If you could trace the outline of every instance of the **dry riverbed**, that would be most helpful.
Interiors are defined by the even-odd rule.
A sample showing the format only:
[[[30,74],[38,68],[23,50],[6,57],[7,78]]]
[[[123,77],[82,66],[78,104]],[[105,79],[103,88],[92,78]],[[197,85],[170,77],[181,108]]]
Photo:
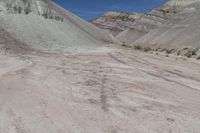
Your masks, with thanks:
[[[0,133],[200,133],[200,61],[193,59],[183,60],[159,55],[155,55],[131,50],[115,49],[111,49],[69,54],[39,54],[27,55],[22,57],[4,56],[0,56]]]

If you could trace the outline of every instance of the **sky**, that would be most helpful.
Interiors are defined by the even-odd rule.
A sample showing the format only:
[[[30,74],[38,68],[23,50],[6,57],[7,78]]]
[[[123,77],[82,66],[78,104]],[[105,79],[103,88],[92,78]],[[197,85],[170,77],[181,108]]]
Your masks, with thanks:
[[[138,12],[142,13],[147,12],[156,7],[158,7],[166,2],[166,0],[52,0],[61,6],[72,12],[77,15],[86,20],[91,20],[95,18],[104,14],[105,12],[110,11],[114,11],[133,12]]]

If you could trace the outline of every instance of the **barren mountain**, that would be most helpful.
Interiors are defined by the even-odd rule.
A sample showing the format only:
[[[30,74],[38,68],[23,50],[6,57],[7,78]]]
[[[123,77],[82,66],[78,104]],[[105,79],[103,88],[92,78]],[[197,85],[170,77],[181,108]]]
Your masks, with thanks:
[[[149,12],[144,14],[140,14],[139,17],[135,18],[131,25],[125,26],[126,21],[120,25],[117,25],[111,21],[110,23],[109,15],[104,21],[100,21],[104,16],[97,19],[92,22],[94,23],[98,23],[98,25],[104,25],[103,29],[108,26],[110,27],[109,29],[111,32],[116,29],[120,29],[122,26],[121,30],[117,30],[118,32],[113,33],[117,38],[119,40],[124,43],[129,44],[133,43],[136,45],[154,46],[159,47],[172,48],[193,47],[198,48],[200,47],[198,38],[199,34],[198,23],[200,11],[199,0],[170,0],[164,5]],[[118,16],[116,21],[121,20]]]
[[[140,37],[145,34],[140,34],[142,33],[146,33],[150,31],[152,29],[156,28],[166,20],[167,19],[163,16],[162,12],[151,12],[143,14],[137,13],[132,13],[114,12],[108,12],[102,16],[95,19],[90,22],[100,28],[109,30],[109,31],[121,41],[128,43],[131,43],[133,39],[132,38],[126,36],[133,36],[136,34],[141,36],[133,37],[135,39]],[[131,31],[134,29],[136,29],[135,31]],[[122,35],[125,38],[121,38]]]
[[[173,15],[169,17],[169,19],[158,28],[152,30],[147,34],[141,38],[137,40],[134,44],[137,44],[145,46],[163,47],[166,48],[182,48],[187,47],[200,48],[200,40],[198,36],[200,36],[199,28],[200,22],[200,2],[196,1],[192,1],[188,2],[180,1],[182,3],[179,5],[184,5],[184,6],[180,8],[180,11]],[[174,2],[172,1],[172,3],[176,3]],[[192,3],[195,2],[197,3]]]
[[[31,47],[35,49],[42,50],[54,51],[58,50],[58,51],[62,50],[63,51],[71,49],[92,49],[106,43],[114,42],[112,36],[108,33],[102,30],[97,28],[91,24],[88,23],[83,20],[60,7],[51,1],[47,0],[0,0],[0,21],[1,27],[9,33],[15,38],[23,42]]]

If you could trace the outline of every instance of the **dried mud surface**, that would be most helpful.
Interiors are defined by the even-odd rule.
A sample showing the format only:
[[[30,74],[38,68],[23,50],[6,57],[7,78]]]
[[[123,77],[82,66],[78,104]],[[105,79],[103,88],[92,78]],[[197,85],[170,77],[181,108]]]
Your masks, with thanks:
[[[68,54],[32,54],[19,57],[9,56],[0,56],[0,132],[3,133],[102,133],[195,133],[200,133],[200,62],[196,60],[183,60],[170,57],[159,56],[128,50],[110,48],[106,50]]]

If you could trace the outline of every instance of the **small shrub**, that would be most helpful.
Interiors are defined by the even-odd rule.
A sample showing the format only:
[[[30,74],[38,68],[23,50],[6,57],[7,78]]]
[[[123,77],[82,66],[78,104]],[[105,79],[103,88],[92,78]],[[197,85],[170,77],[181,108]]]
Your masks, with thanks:
[[[142,50],[142,47],[139,45],[135,45],[134,48],[136,50]]]
[[[160,47],[155,50],[160,51],[161,51],[162,47],[161,49]]]
[[[167,49],[166,52],[166,54],[170,54],[171,52],[171,51]]]
[[[22,12],[22,8],[20,7],[18,7],[18,13],[21,14]]]
[[[160,48],[156,48],[156,49],[153,50],[157,52],[160,51]]]
[[[47,12],[43,13],[42,15],[46,20],[48,17],[48,16]]]
[[[13,6],[13,10],[16,14],[17,11],[17,7],[15,6]]]
[[[196,54],[199,49],[198,48],[191,50],[192,54],[192,55],[196,55]]]
[[[143,51],[146,52],[148,52],[152,50],[150,47],[144,47]]]
[[[168,49],[160,49],[160,52],[163,52],[167,50]]]
[[[191,56],[193,55],[191,50],[189,50],[183,55],[189,58],[193,57]]]
[[[131,48],[131,46],[126,44],[127,43],[124,43],[121,45],[122,47]]]
[[[166,54],[171,54],[174,50],[175,49],[166,49]]]
[[[24,13],[27,15],[31,12],[30,8],[26,7],[24,10]]]
[[[181,55],[181,51],[179,50],[178,49],[177,56]]]
[[[189,49],[191,50],[187,49],[189,50],[183,55],[185,56],[189,58],[190,58],[195,55],[198,55],[196,54],[199,49]]]

